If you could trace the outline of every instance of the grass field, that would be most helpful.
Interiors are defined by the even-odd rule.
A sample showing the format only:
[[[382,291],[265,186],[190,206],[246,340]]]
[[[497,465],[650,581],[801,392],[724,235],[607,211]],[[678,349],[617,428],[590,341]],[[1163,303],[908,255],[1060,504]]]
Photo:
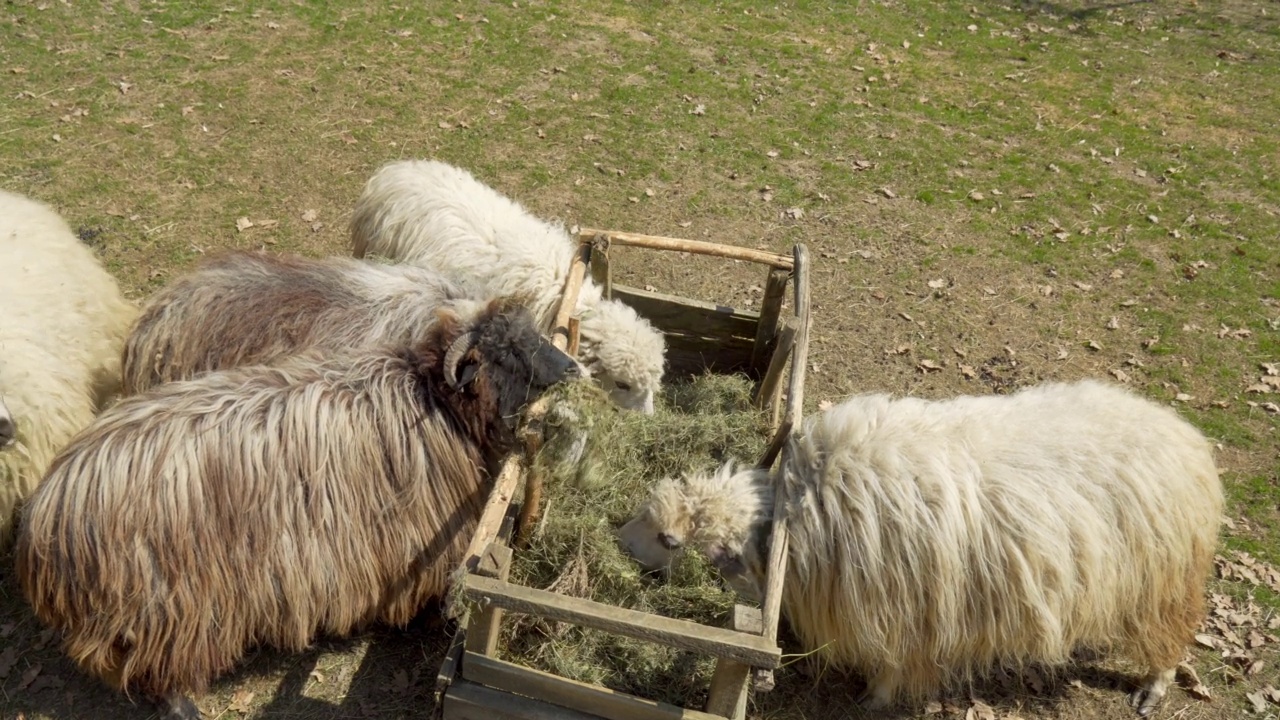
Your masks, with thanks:
[[[721,241],[783,252],[802,241],[814,252],[814,330],[807,398],[811,407],[865,390],[924,396],[999,392],[1043,380],[1107,377],[1174,406],[1216,441],[1229,509],[1203,642],[1187,650],[1211,701],[1175,688],[1156,717],[1192,719],[1280,715],[1265,689],[1280,685],[1280,584],[1269,563],[1280,564],[1280,208],[1280,5],[1273,1],[824,3],[554,1],[401,3],[38,2],[0,3],[0,186],[51,202],[97,251],[131,297],[140,301],[207,252],[227,247],[346,255],[345,221],[366,177],[388,159],[432,156],[463,166],[541,215],[589,226]],[[438,628],[418,627],[320,643],[304,657],[260,652],[198,701],[208,717],[424,718],[445,637]],[[123,700],[77,672],[32,618],[7,570],[0,573],[0,714],[7,718],[147,718],[153,709]],[[1083,663],[1051,683],[1001,677],[945,704],[934,717],[1129,718],[1123,696],[1136,668],[1104,660]],[[762,278],[735,265],[631,257],[630,276],[663,290],[744,306],[757,298]],[[754,718],[856,718],[857,678],[811,678],[790,667],[774,691],[751,699]],[[937,708],[903,708],[887,717],[924,716]]]

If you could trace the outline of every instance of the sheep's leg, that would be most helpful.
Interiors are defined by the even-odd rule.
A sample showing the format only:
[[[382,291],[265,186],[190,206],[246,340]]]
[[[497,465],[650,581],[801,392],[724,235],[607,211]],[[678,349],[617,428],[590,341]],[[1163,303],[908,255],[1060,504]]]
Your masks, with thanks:
[[[1131,706],[1136,708],[1139,715],[1144,717],[1150,714],[1165,695],[1175,679],[1175,668],[1170,668],[1161,670],[1153,670],[1147,678],[1143,685],[1129,695],[1129,701]]]
[[[885,668],[868,681],[867,688],[857,697],[857,703],[866,709],[884,709],[891,705],[901,680],[901,671],[897,668]]]
[[[177,692],[173,692],[167,695],[153,699],[165,720],[202,720],[202,716],[196,704],[187,696]]]

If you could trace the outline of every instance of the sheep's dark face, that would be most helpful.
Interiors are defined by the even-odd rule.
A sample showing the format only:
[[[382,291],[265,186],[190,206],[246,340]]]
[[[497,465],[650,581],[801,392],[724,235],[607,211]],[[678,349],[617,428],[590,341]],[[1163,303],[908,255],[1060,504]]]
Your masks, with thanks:
[[[0,399],[0,451],[14,444],[17,438],[17,430],[16,423],[10,412],[2,399]]]
[[[539,332],[530,313],[524,307],[502,304],[483,314],[474,328],[479,334],[473,347],[485,374],[497,395],[500,415],[510,420],[526,405],[556,383],[583,376],[582,368],[576,360],[555,346]]]

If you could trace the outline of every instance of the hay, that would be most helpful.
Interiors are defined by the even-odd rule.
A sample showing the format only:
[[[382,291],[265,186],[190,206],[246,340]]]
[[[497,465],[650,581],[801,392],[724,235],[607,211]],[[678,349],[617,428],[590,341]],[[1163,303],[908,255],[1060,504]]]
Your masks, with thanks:
[[[712,468],[731,458],[751,462],[763,454],[769,435],[768,417],[750,406],[752,382],[744,377],[708,374],[665,388],[653,416],[618,411],[592,383],[574,383],[556,389],[548,419],[547,441],[533,464],[545,482],[544,515],[527,549],[516,553],[511,572],[512,582],[614,605],[726,628],[737,596],[723,587],[714,570],[696,553],[682,553],[666,578],[646,574],[621,550],[616,534],[659,478]],[[684,706],[697,706],[703,701],[715,662],[708,657],[565,624],[522,616],[504,624],[504,658],[562,676]]]

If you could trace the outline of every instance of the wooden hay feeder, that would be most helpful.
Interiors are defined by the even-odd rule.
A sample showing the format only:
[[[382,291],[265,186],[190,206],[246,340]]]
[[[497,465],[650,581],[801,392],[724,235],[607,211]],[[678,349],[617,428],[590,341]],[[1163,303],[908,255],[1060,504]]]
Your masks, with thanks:
[[[526,468],[541,443],[540,421],[547,409],[545,401],[529,408],[523,436],[524,451],[511,454],[500,472],[462,564],[454,577],[461,590],[453,595],[481,608],[462,618],[437,680],[437,700],[445,720],[599,720],[742,719],[745,715],[748,687],[753,675],[757,691],[769,691],[782,654],[776,640],[786,562],[787,534],[781,509],[787,499],[777,492],[765,596],[761,609],[736,604],[730,628],[708,626],[508,583],[513,533],[517,548],[539,509],[540,480],[526,478]],[[754,397],[757,407],[773,409],[774,434],[758,466],[770,468],[786,449],[786,441],[800,424],[809,333],[808,250],[797,243],[791,257],[723,244],[584,229],[579,233],[581,252],[574,258],[557,316],[553,342],[572,353],[577,351],[577,319],[569,317],[587,271],[607,296],[625,301],[666,335],[668,379],[709,370],[722,373],[743,372],[757,381]],[[498,659],[497,646],[504,612],[527,614],[717,657],[704,710],[687,709],[572,680]],[[766,265],[767,275],[759,313],[612,284],[609,251],[615,245],[697,254]],[[793,287],[792,312],[783,319],[781,311],[789,280]],[[511,501],[526,483],[517,518]],[[783,373],[790,359],[785,404],[782,399]]]

